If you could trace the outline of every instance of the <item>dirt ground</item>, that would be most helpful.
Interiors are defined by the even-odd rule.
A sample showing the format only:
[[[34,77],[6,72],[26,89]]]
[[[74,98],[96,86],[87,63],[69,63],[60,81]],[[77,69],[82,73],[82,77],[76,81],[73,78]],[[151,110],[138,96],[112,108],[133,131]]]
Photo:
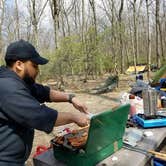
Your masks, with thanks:
[[[120,104],[119,101],[120,95],[124,92],[129,91],[130,88],[129,85],[131,83],[135,80],[135,76],[133,75],[121,75],[120,77],[119,84],[118,88],[117,88],[111,92],[98,95],[93,95],[84,92],[85,90],[93,88],[99,85],[105,81],[108,76],[108,75],[103,76],[103,77],[96,80],[90,80],[85,83],[78,81],[72,82],[68,82],[68,86],[65,90],[65,92],[70,93],[75,93],[78,98],[87,105],[89,112],[94,113],[96,113],[104,111],[114,107]],[[29,166],[33,166],[33,164],[32,159],[35,152],[37,146],[43,145],[48,147],[50,144],[50,140],[53,139],[60,127],[58,128],[54,128],[53,132],[49,135],[43,132],[35,130],[35,135],[32,152],[30,157],[26,165]],[[50,107],[56,109],[56,110],[65,112],[72,111],[78,111],[73,108],[72,104],[66,103],[45,103]]]

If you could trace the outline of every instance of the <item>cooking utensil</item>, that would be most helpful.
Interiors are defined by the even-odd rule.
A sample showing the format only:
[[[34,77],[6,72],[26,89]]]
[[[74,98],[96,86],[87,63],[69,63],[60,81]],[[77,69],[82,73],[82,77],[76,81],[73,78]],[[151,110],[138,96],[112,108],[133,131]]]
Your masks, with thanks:
[[[147,88],[149,89],[144,89],[142,93],[143,98],[144,112],[145,115],[148,116],[152,115],[156,115],[157,109],[157,104],[158,94],[156,90],[152,88]]]

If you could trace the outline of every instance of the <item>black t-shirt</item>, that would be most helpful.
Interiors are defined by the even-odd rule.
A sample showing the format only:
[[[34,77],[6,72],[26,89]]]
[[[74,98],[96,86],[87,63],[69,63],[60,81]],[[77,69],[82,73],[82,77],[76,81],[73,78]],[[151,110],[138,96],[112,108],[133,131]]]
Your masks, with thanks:
[[[49,101],[49,94],[50,90],[49,87],[43,86],[39,84],[35,84],[31,86],[27,86],[24,81],[19,78],[16,74],[5,67],[1,67],[0,70],[0,162],[6,162],[15,164],[18,164],[18,166],[26,161],[31,151],[34,134],[34,129],[36,129],[49,133],[53,130],[54,125],[57,118],[57,111],[50,108],[43,104],[45,101]]]

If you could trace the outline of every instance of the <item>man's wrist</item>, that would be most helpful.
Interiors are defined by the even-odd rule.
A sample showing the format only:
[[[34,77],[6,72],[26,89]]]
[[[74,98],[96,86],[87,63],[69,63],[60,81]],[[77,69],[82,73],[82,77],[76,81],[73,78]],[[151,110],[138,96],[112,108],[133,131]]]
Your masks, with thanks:
[[[68,97],[68,102],[71,103],[72,103],[72,100],[75,96],[75,94],[69,94]]]

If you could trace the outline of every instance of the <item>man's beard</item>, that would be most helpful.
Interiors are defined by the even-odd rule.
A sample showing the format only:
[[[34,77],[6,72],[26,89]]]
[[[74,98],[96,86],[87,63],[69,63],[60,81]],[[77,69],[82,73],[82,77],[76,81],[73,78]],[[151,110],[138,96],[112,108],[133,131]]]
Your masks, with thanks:
[[[31,76],[29,76],[28,72],[25,72],[25,74],[23,78],[24,82],[29,85],[32,85],[36,82],[35,81]]]

